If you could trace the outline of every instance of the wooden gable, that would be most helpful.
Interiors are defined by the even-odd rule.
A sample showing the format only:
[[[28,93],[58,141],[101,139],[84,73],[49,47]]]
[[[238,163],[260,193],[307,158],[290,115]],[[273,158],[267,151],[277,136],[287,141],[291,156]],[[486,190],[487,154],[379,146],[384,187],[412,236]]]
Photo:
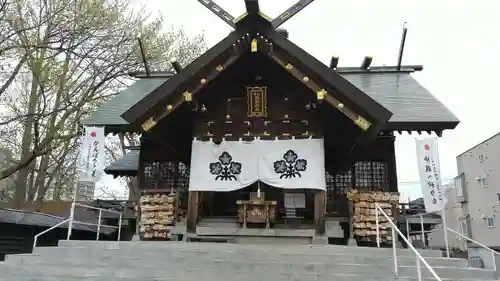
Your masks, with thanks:
[[[121,115],[128,122],[142,125],[143,129],[147,132],[161,120],[185,102],[192,102],[195,95],[244,54],[256,52],[262,52],[266,54],[287,70],[295,77],[315,92],[317,98],[325,101],[343,113],[362,129],[366,131],[370,129],[370,135],[376,135],[393,114],[332,70],[312,57],[273,29],[271,25],[265,25],[266,19],[258,15],[256,16],[247,16],[237,24],[237,29],[175,76],[156,89]]]

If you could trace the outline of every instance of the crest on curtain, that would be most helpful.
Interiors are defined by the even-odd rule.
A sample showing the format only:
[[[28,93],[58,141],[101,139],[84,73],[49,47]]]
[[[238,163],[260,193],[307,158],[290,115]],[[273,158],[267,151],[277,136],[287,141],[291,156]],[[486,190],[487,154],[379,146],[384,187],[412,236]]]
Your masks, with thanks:
[[[279,179],[288,179],[292,178],[301,177],[301,172],[305,172],[307,169],[307,160],[303,159],[298,159],[298,156],[296,152],[290,149],[283,155],[283,160],[279,160],[274,162],[274,170],[277,174],[281,174]]]
[[[236,175],[241,174],[242,164],[238,162],[232,161],[232,156],[225,150],[219,157],[217,162],[210,163],[209,166],[210,173],[215,176],[215,180],[228,181],[237,180]]]

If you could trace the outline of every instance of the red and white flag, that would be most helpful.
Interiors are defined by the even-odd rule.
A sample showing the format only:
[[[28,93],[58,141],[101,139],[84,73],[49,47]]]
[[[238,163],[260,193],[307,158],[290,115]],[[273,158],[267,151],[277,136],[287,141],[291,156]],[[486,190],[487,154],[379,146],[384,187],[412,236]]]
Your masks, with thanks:
[[[435,212],[443,210],[446,205],[446,199],[444,195],[444,190],[442,184],[441,177],[440,164],[438,150],[438,138],[428,138],[426,139],[416,139],[416,143],[419,173],[422,191],[426,212]]]
[[[104,127],[85,127],[85,131],[81,153],[79,166],[80,174],[80,181],[90,181],[95,183],[100,180],[104,169],[105,161],[105,150],[104,152],[105,138]]]

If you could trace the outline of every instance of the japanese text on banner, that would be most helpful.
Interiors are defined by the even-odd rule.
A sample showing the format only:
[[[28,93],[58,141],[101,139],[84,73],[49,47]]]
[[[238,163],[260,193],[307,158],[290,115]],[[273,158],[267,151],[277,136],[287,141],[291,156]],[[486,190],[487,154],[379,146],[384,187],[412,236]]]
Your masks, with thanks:
[[[88,181],[95,182],[99,180],[102,174],[104,167],[105,162],[104,151],[104,128],[94,127],[86,127],[84,136],[83,145],[81,152],[80,167],[82,173],[80,179],[84,181]]]
[[[445,205],[445,200],[441,180],[439,162],[439,158],[437,148],[437,139],[431,139],[417,140],[417,152],[419,171],[423,197],[425,206],[427,212],[434,212],[442,210]]]

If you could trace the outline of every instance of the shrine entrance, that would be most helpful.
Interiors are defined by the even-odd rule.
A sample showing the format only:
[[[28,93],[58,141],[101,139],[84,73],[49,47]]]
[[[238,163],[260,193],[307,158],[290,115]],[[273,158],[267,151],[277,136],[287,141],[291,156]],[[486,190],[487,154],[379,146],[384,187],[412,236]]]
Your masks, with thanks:
[[[266,222],[267,214],[264,212],[270,212],[269,228],[303,228],[308,225],[312,227],[314,219],[314,215],[312,211],[314,207],[314,192],[302,189],[296,190],[289,190],[276,188],[261,182],[256,182],[247,187],[239,190],[226,192],[203,192],[201,198],[201,207],[200,220],[208,218],[223,218],[227,221],[237,221],[241,227],[245,227],[254,228],[263,228],[267,227]],[[245,208],[252,218],[247,221],[244,220],[244,216]]]
[[[324,193],[326,188],[324,158],[323,139],[257,140],[250,141],[224,141],[217,143],[209,141],[193,141],[189,190],[199,192],[200,220],[204,217],[216,217],[233,218],[243,228],[249,228],[254,227],[270,229],[278,225],[295,225],[300,228],[302,224],[312,223],[314,216],[314,194],[318,192]]]

